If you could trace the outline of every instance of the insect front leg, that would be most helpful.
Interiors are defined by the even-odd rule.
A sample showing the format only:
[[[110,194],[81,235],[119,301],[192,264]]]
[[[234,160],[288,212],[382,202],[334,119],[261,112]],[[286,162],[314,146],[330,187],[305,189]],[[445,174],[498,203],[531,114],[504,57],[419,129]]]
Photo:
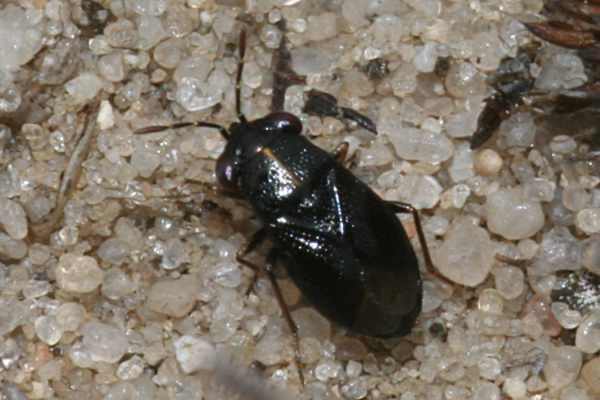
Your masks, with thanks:
[[[255,232],[251,238],[244,247],[240,248],[236,255],[236,261],[243,265],[248,267],[254,271],[255,273],[251,283],[248,288],[246,292],[247,296],[255,285],[260,273],[264,269],[259,266],[251,261],[245,258],[245,256],[257,248],[266,238],[267,233],[265,228],[262,228]]]
[[[414,220],[418,238],[424,254],[425,262],[428,272],[440,280],[451,285],[454,283],[445,277],[435,268],[433,263],[423,230],[419,214],[417,210],[410,204],[399,202],[388,201],[387,203],[395,213],[408,213],[412,214]]]

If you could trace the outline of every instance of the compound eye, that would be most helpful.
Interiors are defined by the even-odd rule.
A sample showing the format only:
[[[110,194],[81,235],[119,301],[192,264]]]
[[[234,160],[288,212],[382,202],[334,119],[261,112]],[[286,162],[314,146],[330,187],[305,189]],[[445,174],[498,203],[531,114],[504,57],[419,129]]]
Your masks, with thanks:
[[[302,131],[302,124],[300,120],[294,115],[286,112],[276,112],[278,113],[273,113],[264,118],[264,127],[267,131],[274,132],[289,134],[300,134]]]

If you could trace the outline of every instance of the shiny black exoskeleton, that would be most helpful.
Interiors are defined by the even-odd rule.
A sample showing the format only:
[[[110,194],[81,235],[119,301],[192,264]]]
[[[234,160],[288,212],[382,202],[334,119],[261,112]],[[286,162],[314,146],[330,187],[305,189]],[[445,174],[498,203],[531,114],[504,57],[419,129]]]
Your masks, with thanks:
[[[356,333],[381,337],[404,335],[410,331],[421,308],[422,291],[417,259],[409,240],[395,213],[399,211],[399,206],[384,201],[338,162],[333,156],[313,144],[301,134],[302,125],[296,117],[287,113],[274,113],[258,120],[233,124],[229,129],[230,137],[224,152],[217,162],[217,174],[220,184],[229,189],[235,189],[251,204],[264,225],[263,232],[272,242],[271,261],[280,260],[292,279],[311,303],[325,316]]]
[[[355,333],[378,337],[400,336],[410,332],[421,310],[422,285],[417,258],[406,233],[396,214],[412,212],[428,266],[431,262],[416,211],[409,205],[384,201],[343,166],[348,145],[342,144],[333,155],[314,145],[302,134],[302,124],[296,116],[285,112],[275,112],[257,120],[247,121],[240,111],[239,83],[243,65],[240,61],[236,99],[239,121],[232,124],[228,129],[206,122],[181,123],[170,127],[207,126],[219,129],[227,144],[216,165],[216,176],[221,187],[247,200],[264,224],[237,258],[242,264],[257,267],[243,257],[265,239],[271,239],[272,248],[267,257],[267,273],[281,302],[281,297],[271,266],[277,261],[281,263],[304,295],[323,315]],[[244,56],[245,36],[242,31],[240,38],[240,59]],[[154,132],[167,127],[149,127],[141,131]],[[288,311],[284,308],[286,317],[293,327]]]

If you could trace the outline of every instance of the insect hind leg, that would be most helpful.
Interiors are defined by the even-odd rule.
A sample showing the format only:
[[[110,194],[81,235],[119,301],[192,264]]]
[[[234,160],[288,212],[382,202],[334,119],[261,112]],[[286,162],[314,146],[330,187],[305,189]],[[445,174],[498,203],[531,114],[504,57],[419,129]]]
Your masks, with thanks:
[[[454,283],[442,275],[435,267],[430,254],[429,248],[426,241],[418,211],[411,205],[403,202],[388,201],[387,203],[395,213],[400,213],[404,214],[411,213],[414,220],[418,238],[423,252],[427,269],[429,273],[445,283],[452,285]]]
[[[274,267],[279,254],[274,247],[268,253],[265,266],[261,267],[245,258],[246,255],[257,248],[266,239],[267,233],[266,228],[262,228],[254,234],[250,240],[236,255],[236,260],[241,264],[250,268],[255,271],[255,275],[248,289],[248,292],[253,289],[260,272],[266,272],[285,320],[289,328],[294,340],[294,361],[296,365],[301,384],[304,385],[303,364],[300,359],[300,353],[298,328],[292,317],[288,307],[284,300],[283,295],[275,276],[274,271]]]

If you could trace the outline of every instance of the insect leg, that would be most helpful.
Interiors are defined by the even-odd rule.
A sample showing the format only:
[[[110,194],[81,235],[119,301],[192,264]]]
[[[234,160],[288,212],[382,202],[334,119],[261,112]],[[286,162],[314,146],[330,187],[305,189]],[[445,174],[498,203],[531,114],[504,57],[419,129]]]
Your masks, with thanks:
[[[247,244],[236,254],[236,260],[240,263],[254,270],[255,274],[252,284],[249,287],[249,291],[253,287],[258,277],[258,272],[264,270],[267,274],[272,286],[278,303],[294,339],[294,344],[295,348],[294,357],[300,380],[302,385],[304,385],[304,378],[302,370],[303,366],[300,360],[299,353],[299,342],[298,329],[285,302],[275,276],[273,270],[278,254],[275,249],[271,249],[267,256],[266,265],[262,268],[256,264],[244,258],[244,256],[256,248],[259,244],[263,242],[266,237],[267,232],[265,228],[262,228],[256,232]]]
[[[304,378],[302,370],[303,369],[303,365],[300,359],[300,345],[299,341],[298,328],[294,321],[288,308],[274,274],[273,270],[278,254],[277,250],[274,248],[270,250],[267,256],[266,271],[276,296],[278,302],[283,314],[284,318],[286,321],[294,339],[295,349],[294,357],[301,384],[304,385]]]
[[[349,148],[349,143],[344,141],[345,142],[340,143],[335,149],[333,155],[336,161],[341,164],[345,164],[346,161]]]
[[[298,75],[291,66],[291,54],[287,45],[287,38],[285,37],[286,27],[285,19],[281,19],[276,25],[284,34],[278,48],[273,54],[272,64],[274,68],[273,77],[273,92],[271,106],[271,112],[280,111],[284,111],[285,95],[288,88],[293,85],[306,85],[306,80],[305,76]]]
[[[241,83],[244,65],[244,61],[246,49],[246,32],[244,28],[240,32],[238,49],[239,53],[238,67],[237,70],[235,92],[236,112],[241,123],[245,123],[246,119],[244,115],[241,110]]]
[[[376,124],[369,118],[350,108],[338,106],[338,100],[332,95],[312,88],[308,93],[303,112],[321,117],[327,116],[342,120],[350,120],[365,129],[377,134]]]
[[[251,291],[255,284],[258,278],[259,273],[264,269],[252,262],[243,257],[252,251],[266,239],[267,232],[265,228],[261,228],[256,232],[254,234],[244,247],[240,248],[236,255],[236,261],[243,265],[248,267],[255,272],[253,279],[247,290],[247,295]]]
[[[337,146],[334,151],[332,155],[336,161],[340,164],[349,169],[354,165],[358,152],[356,151],[348,157],[349,143],[344,141]]]
[[[453,283],[438,272],[433,263],[425,237],[422,226],[419,214],[415,208],[409,204],[401,202],[388,201],[387,203],[395,213],[411,213],[415,222],[415,224],[417,235],[423,251],[426,266],[430,274],[447,283],[452,285]]]

